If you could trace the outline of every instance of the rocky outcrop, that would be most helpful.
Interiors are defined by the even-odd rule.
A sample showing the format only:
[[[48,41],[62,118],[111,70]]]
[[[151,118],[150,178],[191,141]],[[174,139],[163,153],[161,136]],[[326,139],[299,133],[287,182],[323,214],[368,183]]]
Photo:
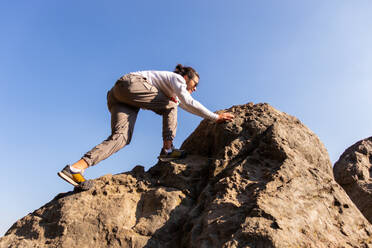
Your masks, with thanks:
[[[181,147],[192,153],[187,158],[171,162],[160,162],[146,172],[141,166],[136,166],[131,172],[115,175],[107,175],[95,180],[93,189],[83,192],[70,192],[61,194],[44,206],[16,222],[0,241],[0,247],[173,247],[345,247],[372,247],[372,227],[333,178],[332,168],[326,149],[316,136],[297,119],[279,111],[266,104],[246,104],[228,109],[236,116],[235,121],[224,124],[215,124],[205,119]]]
[[[372,147],[372,137],[360,141],[348,148],[341,156],[334,166],[334,175],[336,180],[344,189],[365,217],[372,223]]]

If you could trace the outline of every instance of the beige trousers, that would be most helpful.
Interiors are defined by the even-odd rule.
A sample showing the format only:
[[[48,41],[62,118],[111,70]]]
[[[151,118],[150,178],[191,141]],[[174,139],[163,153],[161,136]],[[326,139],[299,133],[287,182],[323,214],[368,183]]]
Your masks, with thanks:
[[[88,166],[92,166],[105,159],[125,146],[130,143],[139,108],[151,110],[163,117],[163,126],[162,135],[164,140],[173,140],[176,134],[177,122],[177,104],[172,101],[154,86],[147,82],[146,78],[137,75],[127,74],[118,80],[113,88],[107,93],[107,102],[108,108],[111,114],[111,135],[101,143],[85,154],[82,158],[87,162]]]

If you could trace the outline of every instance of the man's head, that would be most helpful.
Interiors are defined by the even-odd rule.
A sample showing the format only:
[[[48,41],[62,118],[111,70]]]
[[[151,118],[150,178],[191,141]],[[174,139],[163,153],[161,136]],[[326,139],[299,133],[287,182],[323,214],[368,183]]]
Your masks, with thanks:
[[[191,67],[185,67],[180,64],[178,64],[175,69],[174,72],[184,77],[185,80],[187,85],[187,89],[190,94],[194,91],[195,91],[197,86],[199,82],[199,74]]]

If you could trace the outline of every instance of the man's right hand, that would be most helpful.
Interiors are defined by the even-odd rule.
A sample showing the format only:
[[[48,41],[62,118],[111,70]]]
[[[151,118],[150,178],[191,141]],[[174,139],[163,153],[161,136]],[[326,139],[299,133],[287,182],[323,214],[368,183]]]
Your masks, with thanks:
[[[235,116],[233,114],[229,113],[221,113],[216,121],[218,123],[222,123],[228,121],[232,121]]]

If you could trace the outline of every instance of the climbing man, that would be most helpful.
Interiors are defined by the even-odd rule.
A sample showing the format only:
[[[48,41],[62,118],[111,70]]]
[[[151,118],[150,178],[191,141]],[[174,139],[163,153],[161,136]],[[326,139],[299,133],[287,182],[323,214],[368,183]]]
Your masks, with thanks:
[[[135,123],[139,109],[146,109],[151,110],[162,116],[163,120],[162,132],[163,140],[163,147],[160,152],[159,159],[174,159],[186,157],[185,151],[174,148],[173,141],[175,137],[177,124],[177,105],[191,113],[207,119],[221,123],[226,121],[230,121],[235,117],[230,113],[226,113],[216,114],[210,111],[197,101],[192,98],[191,94],[195,91],[199,81],[199,74],[191,67],[185,67],[180,64],[178,64],[173,72],[167,71],[142,71],[126,74],[117,81],[112,89],[107,92],[107,102],[108,108],[111,114],[111,134],[108,138],[85,154],[80,160],[73,164],[65,167],[57,174],[63,179],[75,186],[77,186],[86,181],[83,176],[84,170],[100,162],[130,143]]]

